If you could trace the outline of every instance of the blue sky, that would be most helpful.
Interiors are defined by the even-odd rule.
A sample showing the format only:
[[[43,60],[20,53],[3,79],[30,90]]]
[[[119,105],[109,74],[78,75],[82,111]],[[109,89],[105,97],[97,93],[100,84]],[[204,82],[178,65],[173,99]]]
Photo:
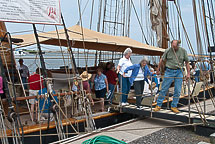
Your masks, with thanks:
[[[195,31],[193,13],[192,4],[192,0],[180,0],[180,4],[182,13],[183,20],[187,31],[188,31],[189,37],[194,48],[196,50],[196,46]],[[67,27],[75,25],[79,19],[78,4],[78,0],[61,0],[61,8]],[[131,20],[130,37],[138,41],[142,42],[142,37],[141,30],[133,10],[132,11]],[[83,20],[83,26],[87,28],[89,28],[90,18],[91,6],[92,0],[81,0],[81,7],[82,11],[87,2],[88,2],[86,9],[82,16]],[[32,30],[32,25],[30,24],[8,23],[6,23],[7,28],[9,32],[13,33],[19,31]],[[98,14],[97,16],[98,10],[98,0],[95,0],[94,11],[93,25],[92,29],[96,31],[97,24]],[[144,12],[143,17],[143,23],[144,33],[148,36],[147,31],[146,27],[147,27],[146,21],[147,17],[144,17],[146,12],[148,11],[148,7],[145,7],[142,11]],[[54,30],[54,26],[51,26],[37,25],[38,29],[43,30],[43,29],[47,31],[52,30]],[[140,17],[141,10],[140,1],[138,0],[133,0],[135,4],[139,17]],[[173,2],[169,2],[169,9],[171,9],[170,20],[173,15],[173,14],[177,14],[174,7]],[[176,28],[175,30],[174,20],[170,22],[170,23],[172,31],[176,34]],[[182,46],[186,48],[187,50],[187,45],[184,37],[182,37]],[[147,4],[148,0],[142,0],[143,6]],[[184,30],[180,29],[181,33]],[[58,27],[61,28],[63,27]]]

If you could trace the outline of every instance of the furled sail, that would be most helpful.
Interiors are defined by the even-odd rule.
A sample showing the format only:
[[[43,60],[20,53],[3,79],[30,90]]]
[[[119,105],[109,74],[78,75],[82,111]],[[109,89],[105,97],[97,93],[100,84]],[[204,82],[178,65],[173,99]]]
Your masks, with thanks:
[[[157,45],[158,47],[162,47],[162,0],[150,0],[150,17],[152,26],[152,30],[156,32],[157,41]]]

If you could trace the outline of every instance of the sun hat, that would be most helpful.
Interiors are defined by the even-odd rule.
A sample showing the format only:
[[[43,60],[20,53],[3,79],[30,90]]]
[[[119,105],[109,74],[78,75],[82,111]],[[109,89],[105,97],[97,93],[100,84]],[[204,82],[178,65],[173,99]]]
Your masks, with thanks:
[[[84,71],[80,76],[83,81],[89,80],[91,78],[92,74],[91,74],[86,71]]]

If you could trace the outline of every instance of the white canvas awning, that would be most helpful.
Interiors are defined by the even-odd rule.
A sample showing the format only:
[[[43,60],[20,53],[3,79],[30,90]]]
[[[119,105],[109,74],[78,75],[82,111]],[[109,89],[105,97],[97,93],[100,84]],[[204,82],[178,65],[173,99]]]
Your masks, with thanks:
[[[85,48],[91,50],[112,51],[118,52],[122,52],[128,47],[132,48],[133,53],[139,54],[150,55],[162,55],[162,53],[166,50],[164,49],[152,46],[145,44],[142,43],[127,37],[117,36],[113,36],[106,34],[98,32],[85,28],[83,28],[83,31]],[[66,37],[64,31],[64,29],[58,30],[59,34],[59,40],[57,35],[57,31],[52,31],[48,32],[38,33],[40,43],[43,44],[59,46],[63,46],[67,47],[67,42]],[[81,27],[78,25],[76,25],[68,28],[67,27],[70,40],[72,47],[77,48],[84,48],[83,45],[83,41]],[[34,34],[26,34],[24,35],[16,35],[12,36],[12,38],[16,38],[23,39],[23,43],[16,43],[22,47],[29,46],[34,44],[36,43]]]

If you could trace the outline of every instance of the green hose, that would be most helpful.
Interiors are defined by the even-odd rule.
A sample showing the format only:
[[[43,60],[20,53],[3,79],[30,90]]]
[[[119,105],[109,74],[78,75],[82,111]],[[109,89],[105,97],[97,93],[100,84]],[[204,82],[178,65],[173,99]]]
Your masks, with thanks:
[[[108,136],[100,135],[102,136],[97,136],[91,139],[85,141],[81,144],[128,144],[126,142],[118,140],[114,138]]]

